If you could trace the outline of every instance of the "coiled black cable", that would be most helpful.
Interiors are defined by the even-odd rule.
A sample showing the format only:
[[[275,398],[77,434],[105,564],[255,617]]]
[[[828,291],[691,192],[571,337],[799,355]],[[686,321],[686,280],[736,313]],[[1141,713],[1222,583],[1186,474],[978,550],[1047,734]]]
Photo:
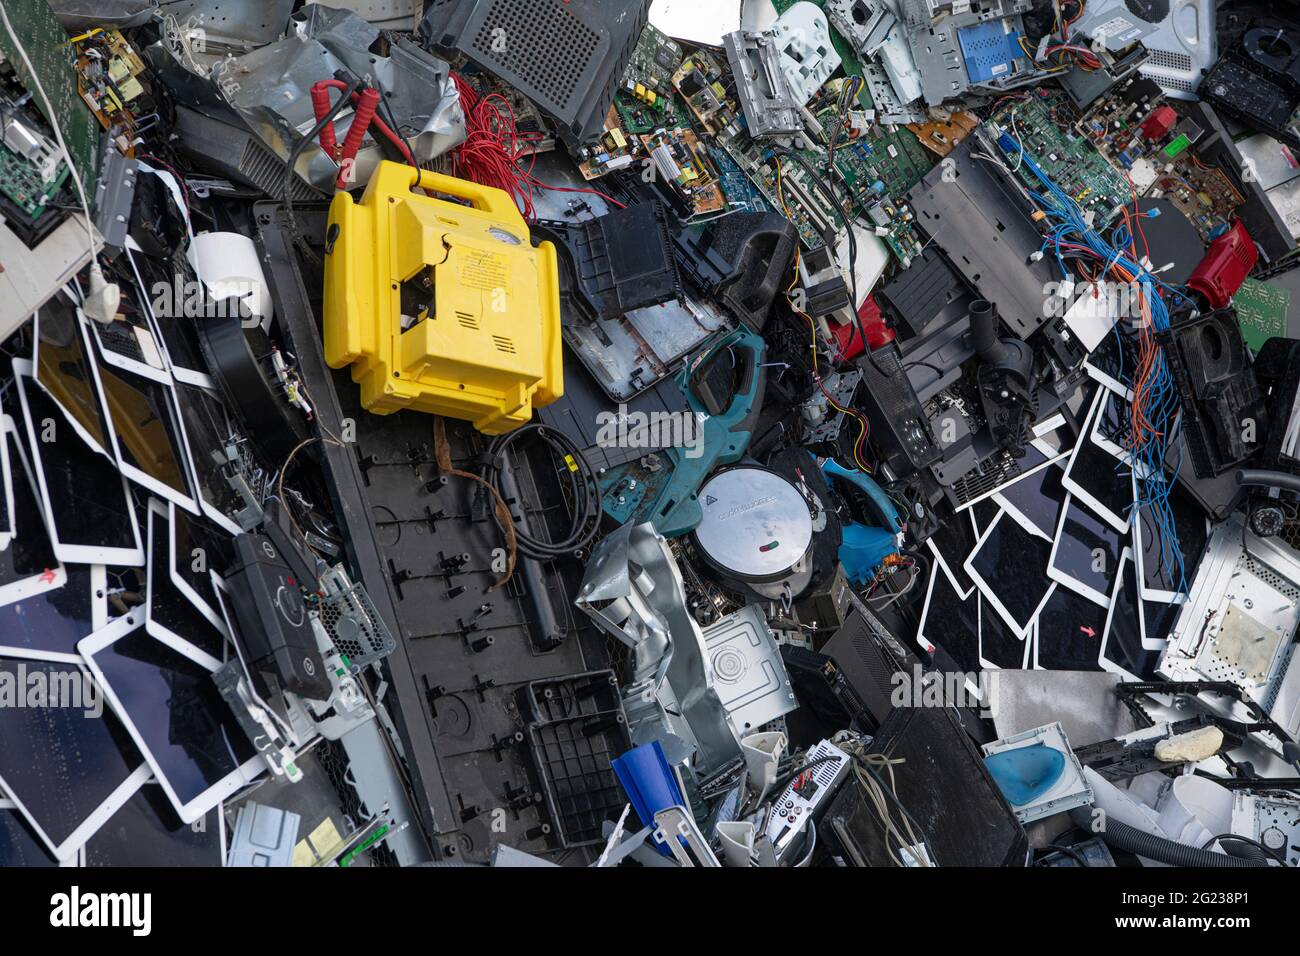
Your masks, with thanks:
[[[502,483],[502,467],[512,446],[525,437],[534,437],[548,445],[566,466],[561,471],[567,477],[573,506],[572,531],[566,538],[558,541],[543,540],[522,528],[520,518],[524,513],[522,502],[511,508],[515,518],[518,549],[527,556],[539,560],[551,560],[571,556],[591,543],[598,531],[601,505],[599,487],[595,471],[579,446],[563,432],[533,422],[497,437],[488,446],[484,477],[510,502]]]

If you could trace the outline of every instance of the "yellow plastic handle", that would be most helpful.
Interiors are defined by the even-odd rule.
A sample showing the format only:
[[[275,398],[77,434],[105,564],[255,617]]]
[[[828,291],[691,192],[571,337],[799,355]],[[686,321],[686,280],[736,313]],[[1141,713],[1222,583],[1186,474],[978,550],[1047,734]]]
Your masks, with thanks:
[[[468,200],[477,208],[488,212],[494,216],[520,218],[517,206],[508,193],[502,190],[419,168],[417,175],[411,185],[411,189],[421,188],[425,190],[438,192]]]

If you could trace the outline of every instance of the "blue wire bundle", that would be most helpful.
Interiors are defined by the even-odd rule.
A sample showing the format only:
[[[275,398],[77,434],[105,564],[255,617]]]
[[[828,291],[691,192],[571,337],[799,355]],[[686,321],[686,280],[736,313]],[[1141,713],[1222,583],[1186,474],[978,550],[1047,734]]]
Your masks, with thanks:
[[[1003,131],[997,145],[1040,183],[1043,192],[1029,191],[1049,222],[1041,250],[1053,252],[1065,278],[1072,279],[1063,254],[1063,245],[1074,245],[1073,252],[1099,260],[1103,275],[1117,268],[1133,277],[1148,305],[1152,331],[1156,334],[1169,330],[1171,323],[1165,294],[1191,302],[1181,290],[1164,282],[1142,264],[1132,233],[1125,222],[1115,226],[1108,241],[1087,222],[1078,204],[1056,184],[1013,136]],[[1130,443],[1138,473],[1137,515],[1145,507],[1154,520],[1160,539],[1161,566],[1170,568],[1179,593],[1187,593],[1186,570],[1170,496],[1182,464],[1181,450],[1172,474],[1166,479],[1164,468],[1170,446],[1176,440],[1179,393],[1161,345],[1155,344],[1150,373],[1140,387],[1145,398],[1141,413],[1130,415]],[[1120,379],[1139,397],[1131,372]],[[1122,359],[1123,343],[1118,322],[1113,329]],[[1136,216],[1154,217],[1158,210],[1143,213],[1135,210]]]

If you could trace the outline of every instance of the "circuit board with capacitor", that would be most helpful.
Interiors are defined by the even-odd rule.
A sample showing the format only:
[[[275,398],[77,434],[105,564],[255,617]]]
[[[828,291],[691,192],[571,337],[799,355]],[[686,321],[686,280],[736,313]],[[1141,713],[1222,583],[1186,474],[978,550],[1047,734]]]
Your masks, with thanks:
[[[647,23],[632,53],[623,77],[623,89],[639,86],[658,95],[665,96],[672,94],[674,74],[682,62],[684,54],[681,46],[652,25]]]
[[[598,140],[581,148],[578,167],[584,178],[589,181],[597,179],[613,171],[631,166],[634,161],[634,155],[639,148],[639,141],[629,136],[623,127],[617,109],[612,105],[607,116],[605,126]]]
[[[1228,229],[1234,212],[1245,200],[1221,169],[1188,163],[1171,164],[1169,171],[1159,173],[1147,196],[1154,198],[1162,195],[1173,203],[1195,227],[1204,242],[1208,243]]]
[[[1096,228],[1108,224],[1131,198],[1132,190],[1128,181],[1092,143],[1074,129],[1074,121],[1061,97],[1041,91],[1005,104],[991,116],[989,122],[1001,135],[997,140],[1007,162],[1027,186],[1036,190],[1040,184],[1023,159],[1032,159],[1040,169],[1078,204],[1086,216],[1092,215]]]
[[[641,138],[642,147],[654,165],[656,171],[688,207],[690,216],[703,216],[722,212],[726,207],[726,199],[720,184],[718,172],[693,131],[683,128],[679,129],[660,129]]]
[[[103,129],[107,131],[119,151],[128,156],[133,155],[141,117],[154,113],[154,104],[150,90],[142,80],[145,75],[145,64],[120,31],[96,29],[73,39],[77,54],[77,79],[79,93]]]
[[[683,61],[674,74],[672,82],[701,128],[724,144],[740,135],[745,128],[742,114],[734,96],[734,80],[715,55],[707,50],[701,49],[695,51]]]
[[[620,89],[615,96],[615,106],[624,129],[634,135],[645,135],[661,128],[678,128],[686,124],[688,113],[676,95],[655,95],[653,100],[648,100]]]

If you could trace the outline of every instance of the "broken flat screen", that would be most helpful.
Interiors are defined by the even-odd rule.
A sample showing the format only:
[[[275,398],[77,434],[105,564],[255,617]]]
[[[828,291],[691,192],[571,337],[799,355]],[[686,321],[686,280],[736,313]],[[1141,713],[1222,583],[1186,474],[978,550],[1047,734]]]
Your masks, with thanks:
[[[1091,600],[1065,588],[1057,587],[1041,611],[1037,622],[1035,648],[1035,666],[1049,669],[1095,671],[1100,669],[1098,658],[1101,650],[1107,615],[1107,610]]]
[[[87,443],[99,451],[111,454],[110,438],[97,381],[88,352],[77,307],[61,292],[37,313],[36,380],[63,411],[67,420]]]
[[[1139,347],[1134,335],[1122,331],[1120,325],[1116,325],[1112,334],[1108,335],[1089,355],[1085,362],[1085,369],[1090,376],[1108,388],[1127,398],[1132,399],[1130,383],[1138,366],[1139,358]]]
[[[1027,666],[1027,658],[1030,648],[1030,642],[1015,633],[982,596],[977,592],[975,596],[979,603],[979,654],[981,665],[985,667],[1004,669],[1020,669]]]
[[[1121,674],[1128,680],[1149,681],[1155,679],[1155,670],[1161,655],[1160,650],[1147,648],[1144,636],[1143,604],[1139,596],[1136,567],[1129,549],[1124,550],[1120,580],[1114,594],[1107,624],[1100,663],[1106,670]],[[1165,607],[1178,610],[1173,604]]]
[[[1108,390],[1103,390],[1100,406],[1094,420],[1090,435],[1092,441],[1106,452],[1119,460],[1127,462],[1131,460],[1131,455],[1126,446],[1132,436],[1131,407],[1125,399],[1117,394]]]
[[[1063,509],[1052,549],[1048,575],[1054,581],[1104,607],[1108,606],[1121,554],[1126,542],[1126,537],[1095,515],[1086,507],[1069,497]]]
[[[70,858],[80,847],[148,778],[148,769],[122,724],[106,706],[97,686],[82,667],[70,663],[0,658],[0,788],[11,798],[49,850],[62,861]]]
[[[6,799],[0,798],[0,868],[17,867],[29,868],[36,867],[58,867],[60,863],[36,834],[19,811]]]
[[[190,455],[204,512],[231,534],[238,534],[242,530],[232,518],[247,506],[225,478],[230,467],[226,459],[225,448],[232,434],[224,407],[208,392],[196,386],[177,382],[174,392],[190,451]]]
[[[1203,514],[1192,498],[1178,483],[1171,490],[1167,500],[1166,523],[1158,520],[1156,510],[1146,502],[1139,506],[1132,531],[1134,551],[1136,555],[1143,599],[1167,602],[1177,600],[1192,581],[1209,539],[1209,527]]]
[[[973,522],[958,514],[953,520],[943,523],[928,541],[929,548],[936,561],[936,570],[940,570],[947,575],[961,598],[967,598],[975,586],[963,566],[973,547],[976,538]]]
[[[1181,610],[1181,602],[1155,602],[1142,599],[1142,639],[1144,647],[1150,650],[1162,650],[1167,644]]]
[[[104,567],[67,565],[64,585],[0,606],[0,655],[81,663],[76,644],[95,629],[95,608],[103,593],[105,582]]]
[[[193,824],[183,823],[176,814],[161,786],[151,782],[142,787],[85,845],[84,865],[92,867],[146,866],[161,867],[221,867],[225,858],[225,829],[221,807],[214,808]]]
[[[1091,440],[1089,428],[1071,456],[1063,482],[1066,488],[1078,502],[1086,505],[1118,531],[1127,532],[1134,504],[1133,469],[1126,461],[1118,459]],[[1101,405],[1094,403],[1090,422],[1094,421]],[[1104,390],[1099,390],[1099,398],[1104,397]]]
[[[133,481],[150,491],[193,511],[198,509],[191,490],[186,446],[170,384],[164,384],[101,360],[107,357],[100,353],[97,371],[112,427],[113,448],[125,474]]]
[[[182,822],[193,823],[256,776],[265,767],[211,679],[214,668],[199,662],[205,655],[181,641],[158,639],[139,626],[138,613],[114,622],[81,643],[81,652],[154,773]]]
[[[170,528],[170,567],[173,584],[189,597],[203,614],[219,626],[223,626],[216,591],[211,578],[210,567],[228,567],[233,560],[233,550],[228,539],[202,519],[192,516],[180,509],[171,507],[168,517]]]
[[[970,672],[979,671],[979,598],[973,589],[968,597],[962,598],[949,579],[940,569],[935,568],[932,573],[918,634],[920,639],[944,649],[963,670]]]
[[[156,637],[173,637],[190,643],[218,663],[224,659],[226,637],[224,629],[207,616],[176,585],[172,575],[170,523],[166,506],[155,500],[150,500],[148,515],[148,539],[149,561],[147,573],[147,630]]]
[[[117,368],[150,378],[161,383],[171,383],[171,376],[167,371],[161,350],[148,316],[149,302],[134,283],[122,282],[119,286],[121,297],[116,316],[107,324],[96,322],[88,323],[86,327],[103,361]]]
[[[982,535],[1001,512],[1001,508],[994,498],[990,497],[976,503],[971,509],[972,520],[977,535]]]
[[[1000,492],[996,499],[1003,507],[1013,511],[1047,537],[1054,535],[1067,494],[1062,483],[1063,469],[1059,464],[1053,464]]]
[[[65,562],[138,566],[144,563],[144,550],[126,482],[113,462],[90,448],[68,428],[58,429],[62,416],[58,406],[31,377],[31,363],[14,359],[15,380],[44,513],[49,521],[55,555]]]
[[[28,468],[19,433],[12,419],[7,415],[0,415],[0,435],[10,463],[14,509],[13,533],[9,546],[0,551],[0,606],[61,586],[66,578],[65,570],[55,556],[43,518],[38,490]]]
[[[1046,573],[1052,548],[1050,539],[1021,525],[1009,512],[1001,512],[985,532],[965,566],[983,595],[1019,638],[1025,636],[1054,585]]]
[[[185,314],[184,305],[177,293],[193,287],[184,283],[197,283],[197,278],[181,249],[167,261],[155,261],[146,256],[137,257],[128,249],[127,255],[140,288],[149,290],[151,296],[143,300],[153,324],[160,336],[174,380],[211,385],[205,366],[194,328],[194,318]],[[162,299],[152,296],[155,292],[163,293]]]

